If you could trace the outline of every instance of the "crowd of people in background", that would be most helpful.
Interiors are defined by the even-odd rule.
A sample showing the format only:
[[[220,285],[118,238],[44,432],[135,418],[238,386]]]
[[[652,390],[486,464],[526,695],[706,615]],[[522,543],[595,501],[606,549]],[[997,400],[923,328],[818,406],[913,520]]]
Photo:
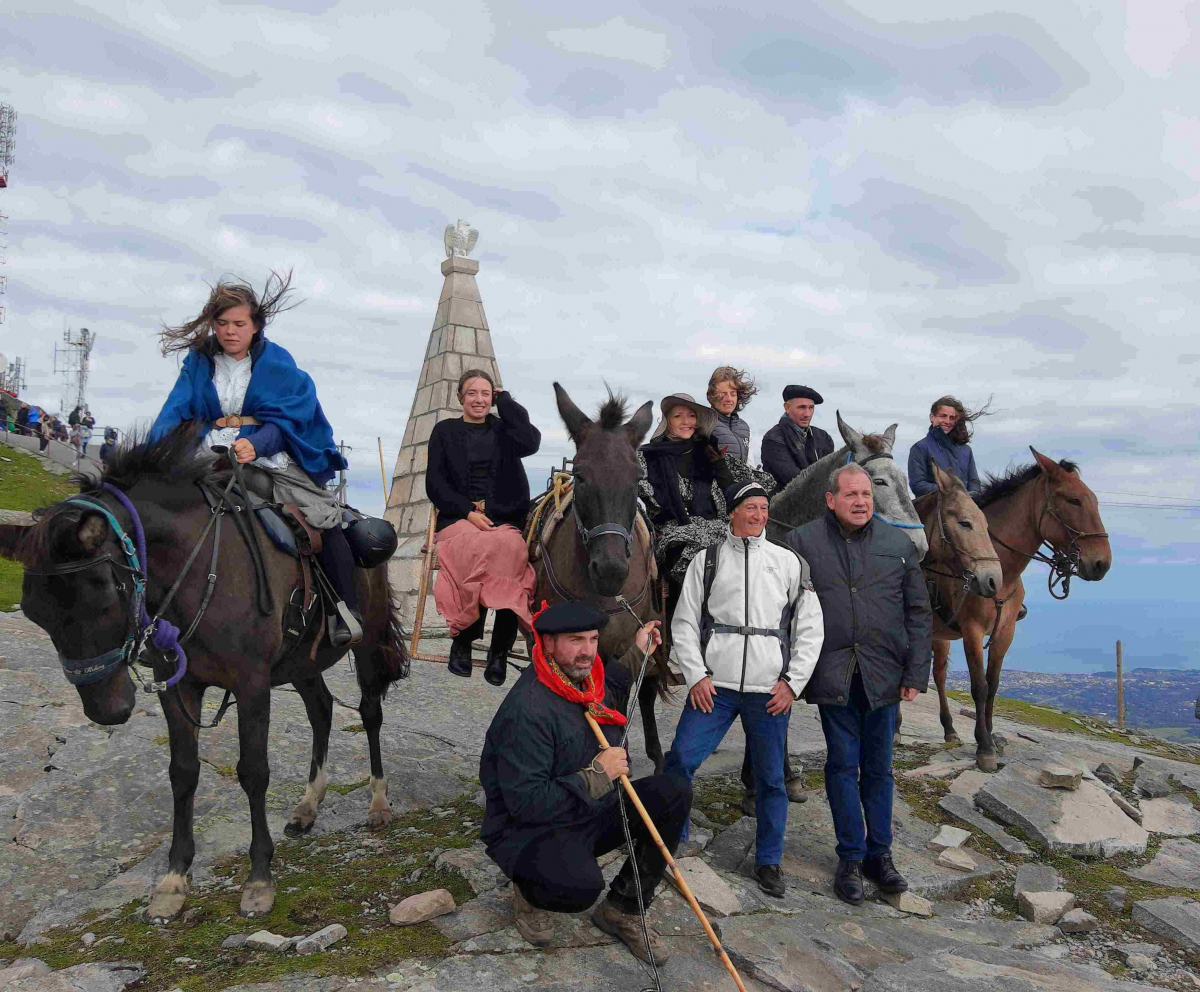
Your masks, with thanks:
[[[60,413],[51,414],[39,406],[8,398],[4,405],[2,431],[29,437],[38,437],[40,452],[44,454],[54,440],[68,445],[74,450],[76,462],[88,456],[96,432],[96,420],[85,405],[75,406],[64,423]],[[102,463],[106,461],[118,438],[118,430],[110,427],[104,429],[104,442],[96,453]]]

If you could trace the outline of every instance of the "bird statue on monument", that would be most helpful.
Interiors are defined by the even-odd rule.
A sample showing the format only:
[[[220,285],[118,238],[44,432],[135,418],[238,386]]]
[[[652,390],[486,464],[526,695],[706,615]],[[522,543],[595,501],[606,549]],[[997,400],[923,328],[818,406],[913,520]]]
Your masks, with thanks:
[[[447,257],[462,256],[466,258],[477,242],[478,238],[478,231],[472,228],[460,218],[455,225],[447,225],[444,234],[444,241]]]

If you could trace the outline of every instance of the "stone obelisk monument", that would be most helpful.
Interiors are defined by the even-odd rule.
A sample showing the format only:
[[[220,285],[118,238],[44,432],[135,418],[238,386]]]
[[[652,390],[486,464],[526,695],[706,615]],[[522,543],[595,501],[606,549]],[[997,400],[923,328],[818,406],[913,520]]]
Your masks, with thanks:
[[[447,256],[440,266],[444,281],[399,454],[393,472],[385,517],[396,529],[400,545],[388,568],[392,588],[399,600],[405,626],[411,630],[423,561],[419,551],[425,541],[431,507],[425,488],[429,436],[436,422],[463,415],[457,396],[458,378],[468,369],[479,368],[491,373],[499,387],[501,381],[475,275],[480,263],[468,257],[479,235],[460,220],[457,225],[448,225],[444,233]],[[444,628],[430,598],[422,625],[434,636]]]

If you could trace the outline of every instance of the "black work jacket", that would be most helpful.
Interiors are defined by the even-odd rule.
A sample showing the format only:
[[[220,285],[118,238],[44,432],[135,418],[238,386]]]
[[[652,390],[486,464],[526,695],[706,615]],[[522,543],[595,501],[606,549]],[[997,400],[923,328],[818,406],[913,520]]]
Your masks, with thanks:
[[[833,440],[828,433],[816,427],[810,427],[815,446],[815,458],[809,459],[786,415],[764,434],[761,446],[762,467],[774,477],[781,489],[797,475],[815,461],[835,451]]]
[[[580,771],[590,765],[601,749],[585,719],[583,706],[559,696],[537,680],[533,664],[527,666],[500,706],[486,735],[479,775],[486,797],[486,809],[480,835],[488,853],[510,880],[526,844],[548,831],[579,826],[596,817],[615,801],[615,789],[599,800],[591,799]],[[605,705],[624,714],[633,677],[633,666],[640,665],[641,655],[633,646],[620,662],[605,665]],[[619,745],[624,727],[600,724],[610,744]]]
[[[491,497],[486,501],[485,514],[496,524],[508,523],[523,529],[530,500],[529,482],[520,459],[538,452],[541,438],[539,430],[531,424],[527,411],[504,390],[495,395],[499,417],[489,413],[487,419],[492,426],[496,442],[491,472],[495,481]],[[427,494],[438,511],[437,531],[467,517],[473,508],[470,498],[470,471],[468,461],[468,427],[460,417],[436,423],[430,436],[425,484]]]
[[[791,531],[784,541],[810,564],[813,585],[821,604],[824,621],[824,639],[817,665],[802,695],[810,704],[847,705],[853,672],[858,668],[872,709],[899,701],[902,686],[927,691],[931,659],[931,609],[920,565],[907,532],[873,520],[855,533],[844,533],[832,511],[827,511],[823,516]]]

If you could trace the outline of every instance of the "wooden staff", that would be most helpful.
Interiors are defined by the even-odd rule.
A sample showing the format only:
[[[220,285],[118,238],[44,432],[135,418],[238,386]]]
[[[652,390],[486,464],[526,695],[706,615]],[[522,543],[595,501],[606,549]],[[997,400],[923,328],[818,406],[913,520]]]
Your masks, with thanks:
[[[702,910],[668,849],[635,791],[627,775],[621,774],[619,780],[673,874],[673,880],[703,927],[714,949],[741,992],[747,991],[736,969]],[[602,750],[610,746],[595,718],[585,708],[584,715],[598,740]],[[632,849],[628,856],[635,857]]]
[[[381,479],[383,484],[384,504],[384,512],[388,509],[389,492],[388,489],[381,437],[377,437],[381,470]]]

